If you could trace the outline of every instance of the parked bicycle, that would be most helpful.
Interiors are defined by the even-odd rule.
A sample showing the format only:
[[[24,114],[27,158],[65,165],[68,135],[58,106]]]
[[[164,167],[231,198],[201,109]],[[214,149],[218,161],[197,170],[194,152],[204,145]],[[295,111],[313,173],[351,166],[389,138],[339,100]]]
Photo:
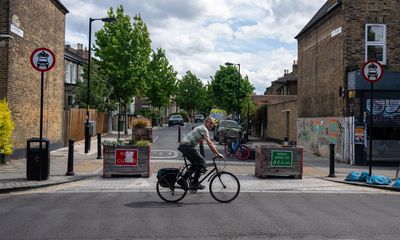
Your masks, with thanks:
[[[239,139],[227,139],[227,141],[225,144],[224,151],[226,156],[229,157],[233,156],[234,155],[237,159],[242,160],[247,160],[250,155],[250,148],[244,144],[241,144]]]
[[[156,189],[158,194],[161,199],[167,202],[178,202],[184,198],[188,191],[194,193],[198,190],[191,188],[190,184],[194,174],[189,172],[189,170],[191,165],[184,156],[184,166],[180,168],[163,168],[158,171]],[[239,194],[240,190],[240,183],[237,177],[233,174],[229,172],[221,170],[219,168],[220,163],[226,164],[225,160],[221,160],[221,162],[216,162],[217,157],[214,157],[211,163],[206,164],[207,168],[212,168],[206,175],[202,174],[199,180],[200,184],[207,179],[209,183],[209,190],[211,195],[215,200],[224,203],[232,202]]]

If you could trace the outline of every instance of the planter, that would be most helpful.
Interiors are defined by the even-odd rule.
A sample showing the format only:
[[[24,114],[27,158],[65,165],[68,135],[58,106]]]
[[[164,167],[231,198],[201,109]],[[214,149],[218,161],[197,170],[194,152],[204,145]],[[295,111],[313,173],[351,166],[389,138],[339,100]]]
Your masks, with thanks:
[[[132,140],[135,142],[142,140],[146,140],[152,142],[153,142],[152,133],[152,128],[150,127],[146,127],[148,128],[133,128],[132,131]]]
[[[255,176],[260,177],[281,177],[285,176],[290,177],[301,179],[303,174],[303,149],[294,147],[288,147],[266,146],[256,145],[255,150]]]
[[[103,177],[110,177],[114,175],[131,175],[145,177],[149,177],[150,173],[150,145],[146,146],[126,145],[119,145],[115,146],[103,146]]]

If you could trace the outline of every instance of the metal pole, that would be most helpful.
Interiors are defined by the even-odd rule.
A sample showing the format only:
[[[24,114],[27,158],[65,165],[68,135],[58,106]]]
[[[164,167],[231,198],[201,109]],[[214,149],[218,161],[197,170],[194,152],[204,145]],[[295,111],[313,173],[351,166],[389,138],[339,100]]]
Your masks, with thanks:
[[[69,143],[68,156],[68,162],[66,175],[69,176],[74,176],[73,167],[74,158],[73,154],[74,150],[74,141],[73,139],[69,139]]]
[[[88,54],[88,62],[87,81],[87,105],[86,114],[85,133],[85,153],[88,153],[90,149],[89,127],[89,118],[90,98],[90,75],[91,69],[90,71],[91,57],[91,26],[93,19],[91,18],[89,18],[89,35]]]
[[[370,134],[369,154],[369,176],[372,176],[372,152],[373,140],[372,142],[373,136],[373,84],[371,81],[370,86],[371,84],[370,93],[371,97],[370,98],[370,125],[369,130]]]
[[[329,173],[328,177],[336,177],[335,174],[335,165],[334,161],[335,155],[335,144],[331,143],[329,144],[330,150],[330,162]]]
[[[41,90],[40,109],[40,122],[39,145],[39,181],[42,180],[42,163],[44,159],[43,158],[43,148],[42,144],[43,138],[43,114],[44,90],[44,72],[41,72]]]
[[[180,144],[181,140],[181,129],[179,125],[178,127],[178,141]]]
[[[240,77],[241,79],[240,70],[240,64],[236,64],[238,65],[238,80],[237,95],[237,107],[238,121],[239,125],[241,121],[240,118],[240,102],[239,98],[240,94]]]
[[[101,159],[102,158],[101,147],[101,133],[97,133],[97,145],[98,151],[97,149],[98,154],[97,155],[97,159]]]

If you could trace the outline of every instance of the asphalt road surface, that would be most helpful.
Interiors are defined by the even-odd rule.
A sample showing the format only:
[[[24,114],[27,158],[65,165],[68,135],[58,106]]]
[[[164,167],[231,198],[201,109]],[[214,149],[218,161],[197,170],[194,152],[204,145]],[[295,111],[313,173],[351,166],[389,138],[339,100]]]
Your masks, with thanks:
[[[400,221],[399,194],[389,194],[283,193],[243,193],[234,201],[228,204],[218,203],[206,192],[188,195],[180,204],[168,204],[161,201],[155,192],[140,193],[136,192],[116,192],[111,191],[92,193],[86,192],[74,193],[29,191],[0,196],[0,239],[41,239],[81,239],[204,239],[364,239],[399,239],[400,231],[398,225]]]

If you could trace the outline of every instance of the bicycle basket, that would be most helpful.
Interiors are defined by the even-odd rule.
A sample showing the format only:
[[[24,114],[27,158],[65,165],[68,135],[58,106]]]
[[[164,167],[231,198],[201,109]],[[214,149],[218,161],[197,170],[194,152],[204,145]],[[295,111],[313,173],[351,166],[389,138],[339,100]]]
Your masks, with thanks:
[[[163,187],[169,187],[174,185],[178,174],[180,170],[177,168],[161,168],[163,169],[159,169],[157,173],[157,179],[161,180],[160,181],[160,185]]]

